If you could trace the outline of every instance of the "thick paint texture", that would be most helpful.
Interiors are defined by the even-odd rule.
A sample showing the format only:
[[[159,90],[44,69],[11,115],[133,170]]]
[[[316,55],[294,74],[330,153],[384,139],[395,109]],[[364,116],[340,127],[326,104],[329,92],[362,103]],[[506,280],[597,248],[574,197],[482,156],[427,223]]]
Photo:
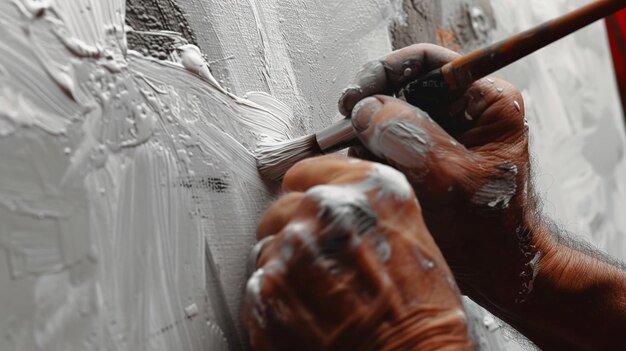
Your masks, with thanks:
[[[252,151],[262,142],[275,142],[299,135],[334,119],[337,98],[360,64],[390,51],[387,26],[397,14],[393,3],[385,0],[330,2],[314,7],[298,1],[178,1],[198,34],[198,47],[181,40],[180,50],[164,50],[164,55],[133,51],[127,47],[126,4],[123,0],[49,1],[13,0],[0,3],[0,185],[0,350],[245,350],[239,307],[246,280],[246,258],[252,245],[256,220],[274,196],[259,177]],[[209,70],[203,53],[216,63]],[[174,41],[183,37],[161,31]],[[335,30],[341,30],[345,37],[337,41]]]
[[[493,2],[452,0],[440,2],[387,0],[310,1],[300,0],[177,0],[177,4],[187,17],[182,34],[159,32],[169,38],[163,52],[134,52],[127,47],[126,4],[121,0],[47,1],[9,0],[0,2],[0,240],[0,350],[238,350],[245,344],[239,320],[239,306],[246,284],[245,265],[257,218],[274,196],[259,178],[251,151],[261,142],[274,142],[316,131],[337,118],[336,100],[362,64],[390,52],[389,24],[408,20],[401,10],[415,8],[429,41],[452,38],[450,44],[476,45],[490,40],[492,10],[501,36],[522,30],[581,4],[582,0],[534,1],[527,3],[511,0]],[[524,90],[539,183],[548,211],[578,233],[587,234],[612,253],[624,258],[625,206],[624,129],[620,122],[609,58],[602,28],[598,24],[515,65],[502,74]],[[468,317],[479,344],[483,349],[516,349],[498,321],[468,302]],[[169,45],[181,37],[200,47],[173,51]],[[163,17],[169,19],[182,17],[180,11]],[[151,26],[135,28],[146,36]],[[141,13],[140,1],[129,1]]]

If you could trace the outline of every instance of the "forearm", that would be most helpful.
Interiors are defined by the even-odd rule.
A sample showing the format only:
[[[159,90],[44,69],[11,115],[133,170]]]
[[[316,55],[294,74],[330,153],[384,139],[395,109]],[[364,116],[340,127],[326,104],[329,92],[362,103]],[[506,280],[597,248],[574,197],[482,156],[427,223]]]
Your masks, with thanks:
[[[499,269],[494,271],[491,283],[484,283],[476,289],[477,299],[495,314],[515,327],[543,349],[603,349],[613,345],[626,328],[626,273],[621,267],[594,250],[561,235],[548,225],[540,221],[525,220],[524,226],[517,230],[515,237],[520,243],[520,255],[503,255]]]

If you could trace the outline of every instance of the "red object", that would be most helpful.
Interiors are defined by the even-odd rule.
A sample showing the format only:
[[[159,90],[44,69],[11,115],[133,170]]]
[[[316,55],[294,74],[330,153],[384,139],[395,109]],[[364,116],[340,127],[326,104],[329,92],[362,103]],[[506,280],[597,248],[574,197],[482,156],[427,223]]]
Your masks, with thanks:
[[[619,88],[623,109],[626,115],[626,10],[622,10],[615,14],[606,18],[606,24],[608,31],[609,40]]]

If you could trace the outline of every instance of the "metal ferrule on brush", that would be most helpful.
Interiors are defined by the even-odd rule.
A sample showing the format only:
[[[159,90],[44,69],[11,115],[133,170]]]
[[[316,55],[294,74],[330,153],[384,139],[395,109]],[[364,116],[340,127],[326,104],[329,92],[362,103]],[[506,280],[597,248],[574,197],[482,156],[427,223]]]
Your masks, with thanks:
[[[316,140],[321,150],[324,154],[331,153],[348,147],[354,144],[357,137],[351,122],[350,118],[345,118],[320,131],[315,134]]]

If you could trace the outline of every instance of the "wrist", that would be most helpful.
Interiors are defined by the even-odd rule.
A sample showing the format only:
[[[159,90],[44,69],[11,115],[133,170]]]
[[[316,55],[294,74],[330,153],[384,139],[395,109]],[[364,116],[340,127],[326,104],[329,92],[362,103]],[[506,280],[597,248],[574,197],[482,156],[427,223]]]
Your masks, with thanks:
[[[492,218],[489,225],[484,226],[489,233],[484,236],[490,240],[485,240],[476,251],[484,254],[475,259],[477,265],[475,278],[468,281],[469,290],[467,294],[477,302],[488,308],[494,308],[509,311],[511,305],[524,304],[531,296],[545,259],[553,256],[556,246],[546,226],[536,213],[535,208],[529,201],[517,199],[502,215]]]
[[[428,308],[422,308],[406,315],[401,319],[390,325],[383,325],[377,333],[377,346],[371,349],[388,351],[401,350],[472,350],[472,343],[467,330],[467,322],[465,314],[459,305],[459,309],[440,310],[436,307],[432,306]]]
[[[514,327],[543,349],[576,349],[581,347],[596,348],[611,340],[611,335],[619,335],[626,322],[626,299],[623,294],[626,289],[626,274],[620,269],[608,262],[592,249],[572,239],[568,239],[549,224],[536,216],[526,223],[523,239],[528,239],[527,249],[529,254],[524,256],[531,259],[526,263],[517,280],[509,279],[502,275],[499,283],[492,286],[484,286],[478,291],[479,303]],[[589,330],[588,325],[602,326],[602,328]]]

